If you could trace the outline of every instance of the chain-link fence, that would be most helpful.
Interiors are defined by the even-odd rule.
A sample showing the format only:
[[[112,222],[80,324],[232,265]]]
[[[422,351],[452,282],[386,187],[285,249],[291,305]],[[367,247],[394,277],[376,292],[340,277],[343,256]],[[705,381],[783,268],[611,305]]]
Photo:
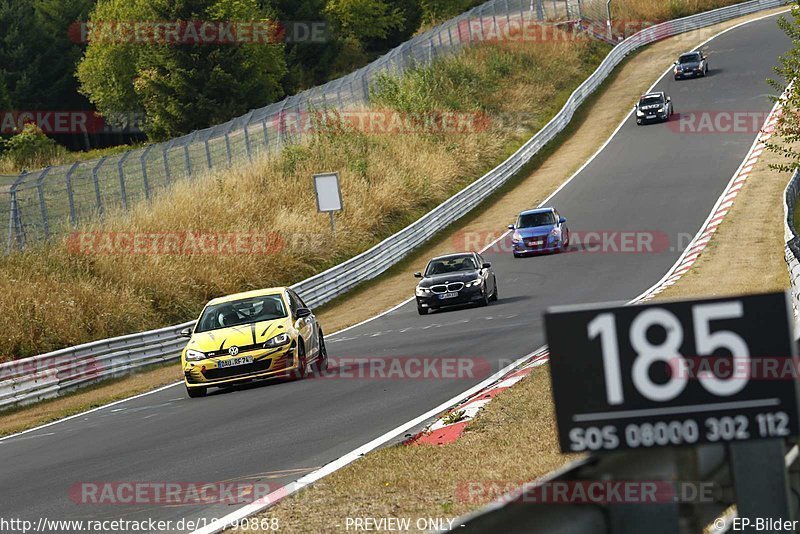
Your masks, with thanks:
[[[277,151],[302,133],[304,119],[309,111],[350,109],[368,104],[370,91],[378,76],[384,73],[399,74],[412,65],[426,63],[478,41],[501,38],[504,33],[531,21],[556,22],[580,18],[581,6],[588,2],[578,0],[491,0],[406,42],[370,64],[348,75],[259,109],[225,123],[164,142],[100,159],[53,167],[9,177],[0,177],[0,183],[8,183],[5,201],[0,200],[0,220],[8,221],[6,252],[65,234],[79,223],[99,219],[109,210],[126,209],[143,200],[147,200],[174,181],[196,176],[209,170],[253,159],[260,154]]]

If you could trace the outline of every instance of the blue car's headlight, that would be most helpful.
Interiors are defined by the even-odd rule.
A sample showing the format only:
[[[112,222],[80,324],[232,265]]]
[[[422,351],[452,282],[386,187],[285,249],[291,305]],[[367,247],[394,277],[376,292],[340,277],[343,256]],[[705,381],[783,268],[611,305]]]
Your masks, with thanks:
[[[522,239],[520,234],[518,232],[514,232],[512,235],[512,243],[516,244],[521,243]]]
[[[465,287],[473,287],[478,285],[482,283],[482,278],[478,278],[474,280],[471,280],[465,283]]]
[[[186,361],[198,361],[206,359],[206,355],[202,352],[190,349],[186,351],[185,356]]]
[[[273,337],[264,343],[264,348],[273,348],[288,344],[290,341],[290,336],[286,333],[282,333]]]

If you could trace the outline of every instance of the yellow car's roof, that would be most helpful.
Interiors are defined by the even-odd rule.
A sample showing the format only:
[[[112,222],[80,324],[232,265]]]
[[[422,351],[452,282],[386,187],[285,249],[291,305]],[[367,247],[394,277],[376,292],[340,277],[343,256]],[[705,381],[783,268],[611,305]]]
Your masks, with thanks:
[[[286,287],[275,287],[271,288],[262,289],[239,293],[217,298],[210,301],[207,305],[217,304],[254,297],[267,295],[280,294],[285,291]]]

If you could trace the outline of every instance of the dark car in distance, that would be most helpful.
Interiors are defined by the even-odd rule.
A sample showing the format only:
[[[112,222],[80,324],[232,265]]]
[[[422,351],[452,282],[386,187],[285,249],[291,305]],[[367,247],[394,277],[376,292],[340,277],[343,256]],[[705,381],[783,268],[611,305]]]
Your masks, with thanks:
[[[694,51],[682,54],[674,64],[673,74],[676,81],[687,77],[706,76],[709,70],[709,65],[706,57],[701,51]]]
[[[490,265],[479,253],[467,252],[437,257],[430,260],[423,274],[418,272],[413,275],[421,279],[415,290],[417,308],[419,315],[425,315],[431,310],[435,311],[441,307],[474,303],[485,306],[498,299],[498,289],[495,274]]]
[[[648,93],[642,96],[636,106],[635,114],[637,124],[640,125],[649,122],[656,122],[668,121],[674,112],[670,96],[663,92]]]

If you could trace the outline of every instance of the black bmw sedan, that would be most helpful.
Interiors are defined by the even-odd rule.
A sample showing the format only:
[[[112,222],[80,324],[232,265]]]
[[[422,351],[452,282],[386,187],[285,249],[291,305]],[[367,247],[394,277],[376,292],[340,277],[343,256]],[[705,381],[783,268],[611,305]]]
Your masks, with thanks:
[[[414,276],[421,279],[415,290],[418,313],[425,316],[430,310],[436,310],[441,307],[473,303],[484,306],[498,299],[498,290],[495,274],[488,263],[478,253],[470,252],[442,256],[431,259],[423,273],[416,272]]]

